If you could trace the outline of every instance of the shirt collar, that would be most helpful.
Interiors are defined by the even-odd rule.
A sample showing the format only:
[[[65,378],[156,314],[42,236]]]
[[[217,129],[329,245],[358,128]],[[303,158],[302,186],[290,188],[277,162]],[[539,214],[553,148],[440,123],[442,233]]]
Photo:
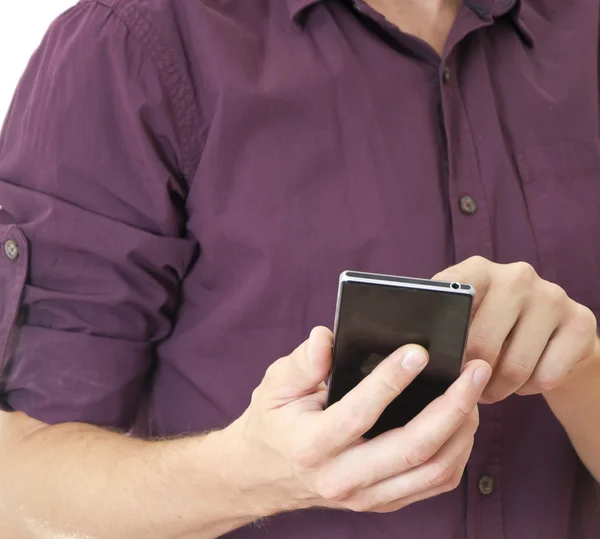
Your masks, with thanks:
[[[520,0],[463,0],[463,3],[472,9],[482,18],[489,18],[501,16],[509,12],[520,4]],[[307,9],[313,5],[319,3],[324,0],[286,0],[291,18],[295,20]]]
[[[301,22],[308,8],[315,4],[319,3],[324,0],[286,0],[291,19],[297,22]]]
[[[517,29],[525,41],[532,47],[534,43],[533,36],[525,24],[522,11],[523,5],[523,0],[463,0],[464,4],[470,8],[480,17],[485,20],[492,20],[499,17],[507,15],[513,19]],[[307,10],[314,5],[325,0],[286,0],[291,19],[298,23],[302,23]]]
[[[473,11],[483,20],[492,21],[501,17],[509,17],[513,22],[517,30],[526,43],[532,48],[534,45],[534,38],[524,21],[523,10],[524,4],[523,0],[463,0],[463,3]]]
[[[533,36],[525,24],[523,17],[523,0],[463,0],[463,3],[474,11],[482,19],[491,21],[499,17],[506,16],[510,16],[514,22],[518,32],[529,46],[533,47],[534,43]],[[286,0],[291,19],[295,22],[302,24],[308,9],[314,5],[324,1],[325,0]]]
[[[464,4],[475,12],[481,19],[490,19],[502,16],[512,11],[519,2],[516,0],[463,0]]]

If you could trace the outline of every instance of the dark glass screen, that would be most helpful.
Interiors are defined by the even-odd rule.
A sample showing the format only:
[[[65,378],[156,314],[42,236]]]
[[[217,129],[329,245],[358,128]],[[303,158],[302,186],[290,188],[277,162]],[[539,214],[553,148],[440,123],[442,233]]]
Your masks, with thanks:
[[[367,437],[372,437],[407,423],[450,386],[460,374],[463,354],[469,322],[472,299],[471,295],[440,291],[434,291],[377,284],[347,282],[342,285],[337,327],[334,344],[332,373],[329,382],[328,406],[339,400],[375,368],[384,358],[403,345],[413,343],[420,344],[428,350],[430,357],[429,364],[417,378],[385,411]]]

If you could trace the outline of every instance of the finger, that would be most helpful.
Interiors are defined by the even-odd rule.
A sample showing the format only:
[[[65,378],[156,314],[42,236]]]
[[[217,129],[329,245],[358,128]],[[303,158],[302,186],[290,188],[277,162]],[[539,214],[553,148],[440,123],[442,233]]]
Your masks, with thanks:
[[[482,402],[491,403],[501,401],[524,386],[532,375],[547,345],[559,322],[561,310],[559,305],[563,300],[561,292],[566,302],[566,296],[560,287],[548,289],[548,293],[531,302],[529,307],[524,310],[516,326],[513,330],[494,369],[493,375],[482,396]]]
[[[326,454],[336,454],[363,436],[376,422],[385,409],[414,379],[424,369],[428,359],[426,351],[419,346],[408,345],[396,351],[383,361],[363,380],[340,400],[329,407],[321,414],[313,435]]]
[[[389,431],[368,442],[346,450],[336,458],[332,465],[338,475],[343,476],[348,487],[358,490],[422,465],[434,457],[441,448],[468,419],[471,415],[491,374],[491,368],[484,361],[474,361],[469,364],[455,383],[449,388],[445,394],[433,402],[405,427]]]
[[[427,500],[448,492],[447,487],[437,487],[424,492],[419,493],[390,503],[386,505],[373,508],[371,512],[378,513],[389,513],[396,512],[404,508],[421,501]]]
[[[587,362],[597,349],[598,341],[596,334],[596,327],[597,323],[594,315],[589,309],[573,302],[571,314],[566,323],[558,328],[548,343],[535,369],[528,382],[519,389],[518,394],[522,395],[535,394],[552,390],[563,384],[577,368]]]
[[[498,283],[490,288],[472,321],[469,332],[465,353],[466,359],[483,359],[493,367],[496,363],[503,349],[504,343],[517,322],[526,302],[527,292],[516,287],[512,290],[503,283]]]
[[[333,338],[331,331],[323,327],[317,327],[312,330],[308,340],[303,343],[290,355],[280,359],[271,365],[266,372],[262,385],[269,398],[277,400],[295,399],[319,389],[320,385],[327,376],[331,366],[331,354]]]
[[[473,446],[474,436],[478,423],[477,407],[475,408],[468,421],[462,424],[454,434],[443,446],[433,459],[422,465],[380,482],[353,494],[350,498],[347,505],[352,509],[387,512],[393,509],[404,507],[410,504],[455,489],[459,484]]]
[[[489,269],[493,264],[482,257],[478,256],[474,256],[435,275],[432,279],[450,282],[458,282],[468,284],[474,287],[475,293],[472,308],[472,314],[475,315],[483,299],[486,295],[491,284],[491,277]]]

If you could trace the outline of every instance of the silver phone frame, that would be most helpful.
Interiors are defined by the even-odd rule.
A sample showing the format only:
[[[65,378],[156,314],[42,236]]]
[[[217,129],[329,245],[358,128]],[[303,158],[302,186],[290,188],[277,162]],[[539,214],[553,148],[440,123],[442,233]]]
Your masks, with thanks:
[[[333,331],[334,339],[337,335],[338,325],[339,321],[343,286],[346,283],[354,283],[371,284],[401,288],[406,288],[415,289],[474,296],[476,292],[474,286],[466,283],[434,280],[365,272],[349,270],[340,273]],[[453,283],[459,285],[459,288],[452,288]]]

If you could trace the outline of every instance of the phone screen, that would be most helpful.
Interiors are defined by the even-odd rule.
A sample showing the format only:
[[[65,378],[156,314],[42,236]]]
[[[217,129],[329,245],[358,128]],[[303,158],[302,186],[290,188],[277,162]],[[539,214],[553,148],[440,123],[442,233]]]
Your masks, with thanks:
[[[333,357],[333,361],[328,390],[328,406],[338,401],[364,378],[385,358],[398,348],[406,344],[419,344],[428,350],[430,358],[427,367],[399,397],[388,406],[377,423],[366,436],[370,438],[391,429],[403,426],[422,411],[431,401],[443,394],[446,390],[460,375],[465,343],[469,324],[472,299],[472,295],[440,290],[431,290],[369,283],[345,282],[341,285]]]

